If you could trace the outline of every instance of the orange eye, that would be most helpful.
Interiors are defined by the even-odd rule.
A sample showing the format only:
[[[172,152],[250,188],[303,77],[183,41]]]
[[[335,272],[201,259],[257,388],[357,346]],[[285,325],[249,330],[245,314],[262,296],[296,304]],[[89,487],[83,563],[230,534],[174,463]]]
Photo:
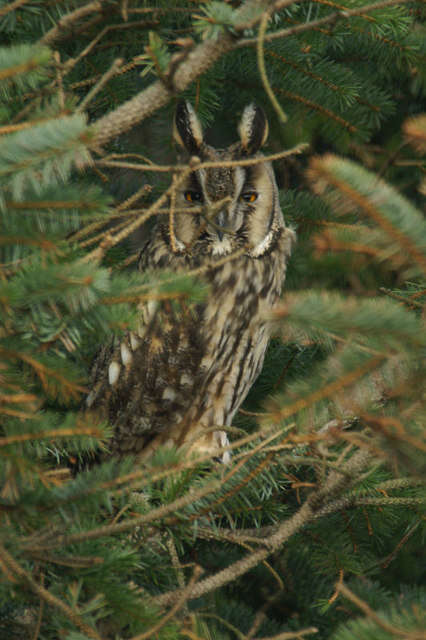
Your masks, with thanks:
[[[243,193],[240,198],[246,202],[250,202],[251,203],[257,200],[258,196],[259,195],[255,192],[246,192],[248,193]]]
[[[202,197],[200,192],[192,191],[189,190],[184,192],[184,196],[187,201],[190,202],[194,202],[201,201]]]

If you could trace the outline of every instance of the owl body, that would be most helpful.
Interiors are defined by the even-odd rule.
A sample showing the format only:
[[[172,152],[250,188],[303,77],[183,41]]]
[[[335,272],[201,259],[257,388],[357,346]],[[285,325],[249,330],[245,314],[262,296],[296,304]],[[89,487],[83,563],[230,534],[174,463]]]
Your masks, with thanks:
[[[201,279],[208,284],[208,295],[203,303],[191,306],[164,301],[151,301],[141,307],[141,319],[138,330],[100,353],[93,369],[93,386],[87,404],[105,415],[115,428],[111,451],[117,455],[136,454],[142,458],[148,456],[163,443],[214,456],[227,442],[226,434],[221,428],[229,425],[261,369],[269,337],[267,314],[280,296],[294,235],[285,225],[278,201],[278,193],[271,165],[261,161],[249,166],[220,166],[228,161],[259,157],[257,151],[266,138],[267,124],[263,113],[255,106],[246,107],[240,126],[240,142],[222,151],[205,144],[198,120],[189,103],[181,103],[176,111],[175,138],[191,154],[212,166],[193,171],[176,194],[176,209],[189,208],[189,212],[175,214],[172,227],[168,222],[159,225],[141,253],[139,267],[142,271],[164,269],[178,273],[197,270]],[[222,460],[229,460],[229,454],[225,453]]]

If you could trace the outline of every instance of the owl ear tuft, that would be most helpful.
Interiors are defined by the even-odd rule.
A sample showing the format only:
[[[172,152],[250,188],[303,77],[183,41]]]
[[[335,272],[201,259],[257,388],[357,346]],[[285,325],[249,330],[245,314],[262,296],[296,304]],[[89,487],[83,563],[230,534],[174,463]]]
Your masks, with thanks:
[[[238,129],[242,147],[246,153],[255,153],[263,146],[267,139],[269,130],[268,122],[264,111],[258,106],[253,103],[245,107]]]
[[[186,101],[180,101],[176,108],[173,131],[173,135],[176,142],[190,153],[194,155],[198,154],[203,144],[203,131],[199,120],[191,104]]]

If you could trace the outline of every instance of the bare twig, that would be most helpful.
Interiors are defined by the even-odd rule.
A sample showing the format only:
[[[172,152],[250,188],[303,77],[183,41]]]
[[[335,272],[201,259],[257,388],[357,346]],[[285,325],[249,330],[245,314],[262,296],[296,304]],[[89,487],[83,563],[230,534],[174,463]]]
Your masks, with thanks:
[[[123,62],[123,58],[117,58],[113,63],[109,69],[101,78],[97,83],[89,92],[78,106],[76,112],[84,111],[88,104],[105,85],[117,72]]]
[[[139,216],[136,220],[126,224],[125,228],[118,233],[105,238],[105,242],[89,253],[80,260],[83,262],[90,262],[94,260],[100,260],[108,249],[122,241],[132,233],[151,217],[156,214],[157,210],[166,202],[172,189],[177,187],[180,183],[184,181],[189,173],[194,169],[188,167],[187,172],[182,172],[181,174],[171,186],[157,200],[146,212],[144,215]]]
[[[318,629],[315,627],[311,627],[303,629],[297,631],[287,632],[283,632],[273,636],[264,637],[260,638],[254,638],[254,640],[297,640],[304,637],[308,635],[314,634],[318,632]]]
[[[65,110],[65,95],[63,85],[63,75],[60,60],[60,55],[59,51],[55,51],[53,55],[55,61],[56,73],[56,81],[58,89],[58,100],[60,108],[63,114]]]
[[[157,624],[146,632],[134,636],[129,640],[148,640],[151,638],[155,637],[156,633],[170,620],[174,617],[179,610],[184,606],[187,601],[196,582],[204,570],[200,566],[196,565],[192,576],[187,586],[182,590],[179,598],[170,610]]]
[[[273,91],[268,79],[265,65],[264,50],[264,43],[267,25],[271,15],[267,10],[263,15],[260,23],[257,42],[257,60],[259,72],[264,88],[279,118],[283,124],[287,121],[287,117],[280,105]]]
[[[193,166],[191,170],[219,168],[228,168],[246,166],[250,166],[265,162],[272,162],[292,155],[299,154],[306,150],[310,146],[306,143],[299,143],[290,149],[281,151],[270,155],[259,155],[255,157],[235,160],[223,161],[224,160],[200,162]],[[96,165],[106,167],[128,169],[144,171],[161,172],[183,172],[188,170],[188,164],[180,165],[158,165],[153,163],[147,164],[130,163],[111,160],[107,158],[96,161]]]
[[[0,9],[0,17],[2,17],[12,11],[20,7],[30,1],[31,0],[14,0],[14,2],[12,2],[8,5],[5,6]]]
[[[238,40],[245,29],[251,28],[261,21],[263,14],[255,18],[249,23],[243,21],[246,2],[240,10],[243,22],[234,24],[234,35],[226,32],[215,39],[206,40],[198,45],[178,64],[175,72],[170,80],[173,86],[174,92],[161,81],[157,81],[115,110],[99,119],[93,126],[95,130],[94,146],[105,144],[112,138],[123,133],[155,112],[170,101],[175,93],[180,93],[209,68],[220,58],[236,47],[257,45],[259,38]],[[376,3],[359,8],[339,11],[313,22],[301,24],[291,28],[265,35],[265,42],[277,38],[284,38],[294,34],[314,29],[319,26],[335,22],[340,19],[346,19],[397,4],[403,4],[411,0],[382,0]],[[295,0],[286,0],[274,3],[267,11],[271,15],[284,7],[294,4]]]
[[[398,543],[395,548],[384,560],[382,564],[382,568],[385,569],[388,567],[395,558],[400,550],[405,544],[411,536],[416,531],[420,524],[420,519],[414,523]]]
[[[58,40],[62,39],[73,26],[75,22],[79,21],[82,18],[93,13],[100,11],[102,7],[102,3],[100,1],[96,0],[95,1],[81,7],[62,17],[55,26],[46,33],[40,40],[40,44],[51,46]]]
[[[390,6],[404,4],[412,0],[381,0],[379,2],[353,9],[346,9],[335,12],[317,20],[308,22],[285,29],[269,33],[264,38],[265,42],[269,42],[278,39],[282,39],[296,34],[315,29],[326,24],[335,24],[338,20],[349,19],[352,17],[359,16]],[[239,48],[247,46],[258,46],[258,38],[247,38],[239,41],[235,44],[235,48]]]

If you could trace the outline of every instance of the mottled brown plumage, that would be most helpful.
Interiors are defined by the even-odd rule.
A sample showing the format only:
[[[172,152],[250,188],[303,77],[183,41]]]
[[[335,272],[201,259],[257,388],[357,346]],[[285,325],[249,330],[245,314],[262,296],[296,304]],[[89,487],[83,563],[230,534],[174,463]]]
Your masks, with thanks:
[[[142,308],[139,329],[111,347],[101,350],[93,370],[93,387],[86,404],[108,417],[115,430],[111,451],[117,455],[134,454],[147,456],[160,445],[166,443],[215,456],[218,449],[227,443],[226,433],[220,428],[229,425],[261,369],[268,340],[267,314],[280,296],[294,235],[285,225],[279,204],[277,188],[270,163],[261,162],[248,166],[220,167],[223,162],[263,156],[257,152],[267,137],[267,124],[263,111],[254,105],[246,107],[239,128],[240,141],[224,151],[205,145],[201,126],[190,104],[181,102],[177,107],[174,136],[180,145],[203,161],[218,162],[218,167],[195,170],[176,194],[176,207],[202,206],[204,214],[175,214],[171,238],[168,221],[158,225],[153,235],[141,252],[139,268],[143,270],[164,268],[178,273],[203,266],[201,277],[209,284],[209,293],[205,302],[194,307],[172,305],[168,302],[151,301]]]

